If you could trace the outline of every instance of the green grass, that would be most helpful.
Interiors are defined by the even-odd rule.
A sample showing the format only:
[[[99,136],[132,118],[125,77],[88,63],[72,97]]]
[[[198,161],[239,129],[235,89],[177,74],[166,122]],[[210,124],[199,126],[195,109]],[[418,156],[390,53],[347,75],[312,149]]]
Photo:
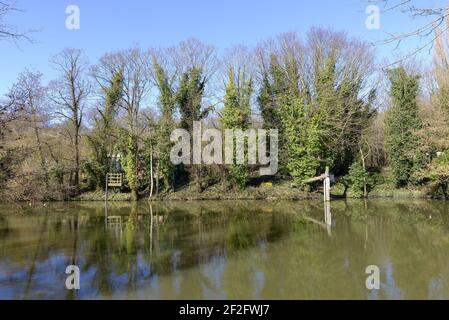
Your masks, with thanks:
[[[255,186],[250,186],[242,190],[234,189],[225,191],[220,183],[211,186],[201,193],[198,192],[195,184],[191,184],[176,191],[171,193],[162,193],[152,198],[155,200],[166,201],[184,201],[207,200],[295,200],[322,199],[322,193],[309,193],[293,187],[289,181],[282,181],[269,186],[265,185]],[[378,183],[375,187],[369,194],[369,198],[421,199],[430,198],[426,187],[412,187],[401,189],[396,189],[393,180],[391,172],[386,168],[379,176]],[[76,197],[73,201],[104,201],[104,191],[93,191],[84,193]],[[131,194],[116,192],[113,190],[109,192],[109,201],[131,201]],[[344,185],[341,183],[337,183],[332,186],[332,196],[338,198],[344,196]],[[353,193],[348,188],[346,198],[354,198]],[[143,194],[140,199],[147,199],[149,194]]]
[[[322,196],[316,193],[308,193],[290,186],[290,182],[282,182],[271,187],[262,185],[257,187],[248,187],[242,190],[237,189],[224,191],[223,187],[219,184],[211,186],[201,193],[197,192],[196,186],[192,184],[185,187],[172,193],[164,193],[152,199],[159,200],[179,201],[202,200],[295,200],[318,199]],[[93,191],[84,193],[73,199],[75,201],[104,201],[104,191]],[[131,201],[131,195],[128,193],[121,193],[109,192],[109,201]],[[143,194],[140,199],[147,199],[149,194]]]
[[[92,191],[83,193],[71,200],[75,201],[104,201],[105,199],[105,192],[103,191],[98,190],[96,191]],[[108,200],[111,201],[131,201],[131,194],[129,193],[125,193],[110,191],[108,196]]]

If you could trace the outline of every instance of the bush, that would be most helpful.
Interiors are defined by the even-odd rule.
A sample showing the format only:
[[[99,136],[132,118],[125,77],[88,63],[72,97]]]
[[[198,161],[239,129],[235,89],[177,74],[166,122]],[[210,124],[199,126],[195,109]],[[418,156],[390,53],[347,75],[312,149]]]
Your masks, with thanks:
[[[377,183],[378,179],[378,175],[373,173],[366,172],[364,169],[362,164],[360,160],[356,160],[351,166],[349,170],[349,173],[346,179],[349,183],[352,194],[353,193],[354,197],[361,198],[365,197],[365,186],[366,184],[366,190],[368,194]]]

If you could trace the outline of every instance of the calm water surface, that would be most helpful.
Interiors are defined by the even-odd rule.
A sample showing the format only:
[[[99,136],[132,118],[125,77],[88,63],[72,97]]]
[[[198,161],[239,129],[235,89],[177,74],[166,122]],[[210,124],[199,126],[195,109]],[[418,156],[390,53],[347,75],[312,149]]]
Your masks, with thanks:
[[[326,227],[324,205],[318,202],[203,202],[156,204],[141,203],[135,204],[111,203],[106,211],[102,203],[52,204],[45,208],[39,205],[34,208],[0,204],[0,299],[265,299],[449,299],[449,205],[445,202],[377,200],[373,201],[337,201],[331,203],[332,227]],[[67,265],[78,265],[81,271],[81,290],[74,293],[65,289],[66,269]],[[378,265],[381,272],[381,290],[369,292],[365,287],[366,275],[365,270],[368,265]]]

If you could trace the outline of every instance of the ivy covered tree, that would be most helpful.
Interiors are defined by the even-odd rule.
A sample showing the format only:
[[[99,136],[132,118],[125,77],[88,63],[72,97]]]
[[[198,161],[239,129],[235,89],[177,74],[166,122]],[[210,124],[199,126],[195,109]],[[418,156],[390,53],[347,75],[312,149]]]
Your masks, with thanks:
[[[257,100],[262,117],[264,121],[264,127],[267,129],[278,129],[280,125],[279,113],[278,115],[276,96],[285,92],[284,75],[276,55],[271,53],[270,57],[269,68],[262,70],[262,77],[260,85],[259,93]]]
[[[298,184],[323,170],[329,165],[335,174],[347,174],[357,152],[363,129],[368,125],[369,120],[375,114],[372,106],[375,96],[375,91],[367,87],[367,80],[371,72],[371,53],[365,45],[342,34],[322,29],[314,29],[309,33],[307,42],[301,43],[294,35],[286,34],[269,43],[270,47],[262,51],[260,62],[261,67],[260,88],[258,102],[265,126],[277,128],[280,134],[279,149],[279,158],[280,172],[294,178]],[[268,57],[263,55],[263,51],[270,51]]]
[[[142,126],[142,109],[150,91],[151,85],[148,67],[149,52],[145,51],[138,47],[133,47],[128,49],[119,51],[112,54],[108,54],[101,58],[99,64],[94,68],[94,72],[97,82],[101,83],[111,74],[121,69],[123,73],[123,90],[122,97],[119,104],[121,112],[123,124],[119,136],[121,148],[121,164],[124,169],[128,186],[131,190],[131,198],[138,201],[142,176],[142,164],[141,157],[143,153],[141,147],[143,127]]]
[[[272,53],[269,58],[269,64],[267,68],[262,70],[262,81],[260,85],[260,89],[258,99],[259,108],[264,121],[264,127],[267,129],[277,129],[279,132],[279,140],[278,144],[279,152],[279,170],[281,174],[288,175],[290,170],[287,168],[288,156],[288,145],[287,138],[283,131],[283,122],[281,118],[280,107],[280,99],[288,97],[290,95],[288,83],[288,70],[281,65],[280,59],[276,54]],[[297,80],[295,77],[292,78]]]
[[[207,117],[209,111],[208,109],[204,110],[202,105],[205,88],[205,80],[200,69],[194,67],[182,74],[177,94],[176,95],[176,100],[181,117],[181,128],[188,130],[191,134],[193,131],[193,121],[199,121]]]
[[[248,78],[245,71],[238,70],[238,74],[237,77],[232,67],[229,67],[228,76],[228,82],[226,86],[224,101],[224,106],[221,113],[220,121],[224,130],[228,129],[233,130],[240,130],[244,131],[249,128],[251,112],[250,102],[253,91],[253,81],[251,77]],[[236,186],[243,189],[246,185],[248,177],[248,166],[245,164],[232,164],[227,169],[226,179],[225,183],[230,182],[232,186]],[[237,142],[234,141],[234,147]]]
[[[420,129],[422,124],[419,114],[417,98],[419,87],[419,77],[412,74],[408,74],[404,68],[400,67],[395,69],[389,70],[388,75],[391,84],[390,93],[392,100],[392,105],[386,115],[385,140],[385,145],[391,167],[394,175],[394,179],[397,187],[405,187],[410,183],[412,174],[421,168],[423,164],[423,158],[419,151],[418,153],[419,139],[415,132]]]
[[[285,95],[280,98],[280,107],[279,111],[284,135],[287,154],[287,158],[286,167],[289,173],[298,185],[302,185],[305,179],[315,176],[320,165],[319,158],[321,149],[319,124],[315,114],[308,118],[308,113],[301,97],[297,97]]]
[[[88,176],[88,182],[91,187],[104,187],[106,174],[110,171],[110,162],[114,149],[116,139],[114,122],[118,111],[118,105],[122,96],[123,74],[120,69],[117,73],[115,73],[110,81],[110,86],[104,89],[105,100],[103,109],[99,108],[95,120],[95,127],[92,133],[87,135],[87,141],[91,151],[90,159],[85,165],[85,170]]]
[[[160,113],[160,118],[156,128],[155,141],[155,146],[157,158],[157,176],[161,175],[166,190],[171,189],[174,185],[175,181],[173,181],[175,172],[175,167],[170,159],[170,151],[173,145],[173,144],[170,140],[171,133],[175,128],[174,118],[175,104],[175,95],[172,83],[173,83],[166,71],[160,64],[155,61],[154,66],[156,82],[156,85],[159,91],[159,100],[158,105]]]
[[[283,63],[281,64],[276,56],[271,55],[270,60],[270,66],[267,72],[264,76],[264,82],[258,100],[265,123],[278,129],[280,133],[279,149],[279,156],[281,171],[293,177],[297,184],[302,185],[305,179],[315,176],[316,172],[320,165],[319,159],[321,150],[320,137],[320,129],[318,119],[320,114],[315,112],[307,103],[307,93],[301,90],[299,68],[297,60],[291,54],[283,57]],[[268,98],[267,92],[270,92],[270,97]]]
[[[194,122],[204,120],[209,114],[212,108],[203,108],[203,99],[205,91],[205,87],[207,80],[203,74],[203,72],[200,68],[192,67],[182,74],[177,93],[176,92],[175,100],[181,117],[180,122],[181,128],[186,129],[192,137],[193,133],[193,128]],[[193,169],[193,173],[199,193],[203,191],[202,174],[202,165],[194,165]]]

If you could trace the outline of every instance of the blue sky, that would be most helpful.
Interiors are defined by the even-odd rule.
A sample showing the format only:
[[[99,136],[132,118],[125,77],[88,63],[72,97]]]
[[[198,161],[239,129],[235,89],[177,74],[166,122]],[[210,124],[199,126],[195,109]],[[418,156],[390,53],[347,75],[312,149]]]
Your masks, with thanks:
[[[95,63],[100,56],[107,52],[138,44],[143,47],[174,45],[180,41],[190,37],[194,37],[223,49],[239,43],[254,45],[259,41],[282,32],[296,31],[304,35],[312,26],[329,27],[370,42],[386,38],[388,32],[408,31],[418,22],[410,20],[400,13],[381,14],[381,30],[367,30],[365,26],[367,0],[361,0],[228,0],[224,1],[204,0],[126,0],[18,0],[18,5],[26,12],[12,15],[7,20],[23,29],[37,29],[33,37],[37,43],[31,44],[22,41],[19,45],[9,42],[0,42],[0,94],[4,94],[25,67],[42,71],[48,81],[55,75],[48,61],[52,55],[67,47],[83,48],[91,63]],[[70,30],[65,29],[66,7],[73,4],[79,6],[81,13],[81,30]],[[391,58],[395,53],[391,46],[377,47],[380,57]],[[401,51],[405,52],[419,45],[416,39],[402,44]],[[416,0],[417,3],[438,4],[445,0]],[[429,56],[429,52],[424,52],[423,56]]]

